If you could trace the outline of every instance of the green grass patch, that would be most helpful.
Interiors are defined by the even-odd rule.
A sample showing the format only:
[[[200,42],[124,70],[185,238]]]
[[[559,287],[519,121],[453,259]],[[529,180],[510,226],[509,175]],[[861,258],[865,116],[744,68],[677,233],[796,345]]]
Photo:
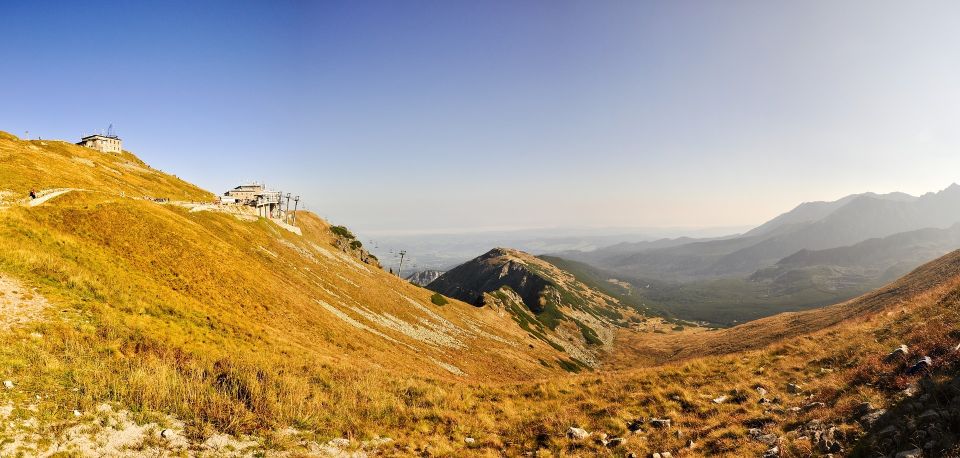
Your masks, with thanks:
[[[434,293],[431,297],[431,302],[436,305],[441,306],[447,305],[449,303],[448,301],[442,294],[438,293]]]

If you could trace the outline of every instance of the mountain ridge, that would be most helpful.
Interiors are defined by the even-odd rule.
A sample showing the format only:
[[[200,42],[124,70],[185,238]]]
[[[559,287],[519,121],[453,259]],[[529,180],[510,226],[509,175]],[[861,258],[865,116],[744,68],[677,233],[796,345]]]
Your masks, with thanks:
[[[143,164],[130,155],[106,155],[63,142],[24,141],[3,133],[0,146],[0,309],[24,306],[24,314],[0,328],[0,369],[5,386],[0,392],[0,455],[137,455],[341,456],[349,453],[406,456],[654,454],[755,456],[769,451],[773,442],[786,457],[852,450],[909,450],[915,428],[909,423],[949,394],[958,365],[956,328],[960,327],[960,252],[953,252],[874,292],[821,310],[781,315],[724,330],[671,330],[676,324],[656,320],[543,259],[505,250],[496,254],[514,265],[502,279],[532,282],[535,301],[551,301],[566,319],[557,318],[563,338],[589,339],[574,318],[613,342],[590,371],[519,325],[521,312],[546,326],[521,297],[524,287],[492,283],[493,291],[478,291],[484,307],[441,296],[382,271],[362,252],[347,250],[328,222],[309,212],[299,212],[294,225],[252,215],[240,208],[213,205],[211,193]],[[951,422],[937,420],[944,434],[933,447],[949,450],[958,432]],[[35,206],[25,193],[34,186],[51,197]],[[912,360],[889,360],[889,352],[907,345]],[[930,358],[925,372],[911,372],[917,357]],[[493,263],[488,271],[498,277],[505,264]],[[877,431],[893,426],[893,442]],[[888,409],[871,424],[862,418]],[[591,319],[616,325],[601,330]],[[624,286],[610,281],[611,293]],[[554,282],[538,284],[534,275]]]

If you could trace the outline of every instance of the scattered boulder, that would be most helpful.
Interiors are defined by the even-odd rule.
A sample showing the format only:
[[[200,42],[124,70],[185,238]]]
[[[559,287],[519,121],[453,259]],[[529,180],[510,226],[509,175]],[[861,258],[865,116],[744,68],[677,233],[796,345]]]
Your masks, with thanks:
[[[686,445],[688,449],[692,449],[696,447],[696,444],[692,439],[687,441],[687,445]]]
[[[73,415],[76,417],[81,417],[82,415],[82,413],[78,410],[73,410]]]
[[[618,437],[613,437],[606,443],[606,447],[613,448],[621,446],[626,443],[626,438]]]
[[[775,434],[771,433],[765,434],[763,432],[760,428],[750,428],[748,431],[748,436],[754,440],[758,441],[767,445],[776,445],[779,441],[779,437]]]
[[[896,348],[892,351],[885,357],[885,361],[890,362],[900,360],[906,358],[909,354],[909,350],[906,344],[902,344]]]
[[[764,452],[763,457],[764,458],[778,458],[780,455],[780,450],[778,446],[774,446]]]
[[[471,445],[475,444],[476,440],[472,437],[465,437],[464,440],[465,444],[470,445]]]
[[[713,399],[712,402],[716,404],[721,404],[727,401],[728,397],[729,396],[723,395]]]
[[[913,449],[906,451],[902,451],[896,454],[896,458],[922,458],[923,454],[922,449]]]
[[[327,442],[328,446],[336,448],[345,448],[349,447],[350,443],[350,439],[346,438],[335,438]]]
[[[787,389],[788,393],[793,394],[799,394],[802,390],[802,389],[801,385],[794,383],[788,383],[787,385]]]
[[[814,409],[819,408],[825,407],[825,403],[821,402],[811,402],[803,407],[802,411],[809,411]]]
[[[659,428],[670,428],[672,423],[670,419],[651,418],[649,422],[652,427]]]
[[[654,453],[652,454],[652,458],[672,458],[672,454],[669,452],[660,452],[658,453]]]
[[[585,430],[581,428],[571,427],[567,430],[566,435],[569,439],[578,440],[583,440],[590,436],[590,433]]]
[[[776,434],[768,433],[769,434],[764,434],[756,437],[755,439],[760,442],[764,444],[772,446],[778,443],[780,438]]]
[[[812,438],[813,445],[823,453],[839,453],[843,450],[838,440],[837,435],[838,431],[834,426],[825,431],[819,431],[815,432]]]
[[[14,387],[14,386],[13,382],[9,380],[5,380],[4,382],[3,380],[3,384],[6,389],[13,389]]]
[[[908,369],[906,373],[909,375],[925,372],[932,366],[932,359],[928,356],[924,356],[916,361],[913,366]]]
[[[642,419],[638,418],[633,420],[628,423],[627,427],[630,432],[636,433],[640,431],[642,431],[642,426],[644,422]]]
[[[863,415],[859,418],[860,423],[867,429],[872,428],[875,423],[886,413],[886,409],[875,409]]]
[[[761,386],[757,386],[755,389],[758,393],[761,398],[765,396],[767,394],[767,390],[765,388]]]
[[[801,436],[809,438],[814,449],[824,454],[841,453],[843,449],[839,441],[843,439],[843,434],[835,427],[825,425],[818,419],[813,419],[800,428],[798,432]]]

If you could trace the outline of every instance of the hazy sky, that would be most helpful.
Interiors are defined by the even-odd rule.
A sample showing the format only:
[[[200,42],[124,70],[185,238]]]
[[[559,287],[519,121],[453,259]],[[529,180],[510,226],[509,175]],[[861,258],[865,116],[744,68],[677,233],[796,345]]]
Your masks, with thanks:
[[[0,0],[0,131],[72,140],[113,123],[127,147],[152,165],[218,192],[242,181],[256,179],[305,197],[308,207],[335,221],[365,232],[543,227],[736,226],[761,222],[803,201],[829,199],[861,191],[923,193],[960,180],[960,2],[561,1],[211,2],[57,2]]]

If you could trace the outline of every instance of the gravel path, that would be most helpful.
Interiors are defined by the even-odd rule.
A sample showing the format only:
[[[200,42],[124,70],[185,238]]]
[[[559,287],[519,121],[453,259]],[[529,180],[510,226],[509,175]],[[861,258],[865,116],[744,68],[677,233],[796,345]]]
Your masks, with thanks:
[[[35,207],[40,205],[50,200],[59,196],[67,193],[74,190],[72,189],[63,189],[59,190],[56,190],[43,195],[35,199],[30,200],[28,204],[29,207]]]

